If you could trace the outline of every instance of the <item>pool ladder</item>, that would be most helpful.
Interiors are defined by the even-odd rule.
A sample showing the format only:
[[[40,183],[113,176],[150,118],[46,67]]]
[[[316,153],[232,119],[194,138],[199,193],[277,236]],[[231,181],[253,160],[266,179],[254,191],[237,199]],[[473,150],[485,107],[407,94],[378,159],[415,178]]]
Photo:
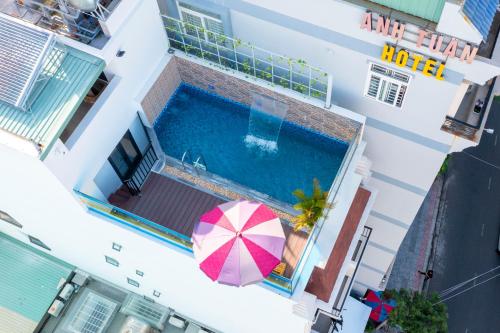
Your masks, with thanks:
[[[183,167],[186,171],[186,165],[190,162],[197,174],[198,172],[199,174],[199,170],[207,171],[206,161],[205,160],[202,154],[200,153],[196,160],[193,160],[192,155],[190,148],[183,153],[181,161]]]

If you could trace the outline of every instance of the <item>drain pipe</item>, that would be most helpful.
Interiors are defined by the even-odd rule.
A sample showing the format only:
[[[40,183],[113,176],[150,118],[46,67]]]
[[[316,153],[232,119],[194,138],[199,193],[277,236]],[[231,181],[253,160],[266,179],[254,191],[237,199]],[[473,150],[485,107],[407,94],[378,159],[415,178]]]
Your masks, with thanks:
[[[333,87],[333,76],[330,74],[328,74],[328,79],[326,97],[325,104],[325,108],[329,109],[331,106],[331,99]]]

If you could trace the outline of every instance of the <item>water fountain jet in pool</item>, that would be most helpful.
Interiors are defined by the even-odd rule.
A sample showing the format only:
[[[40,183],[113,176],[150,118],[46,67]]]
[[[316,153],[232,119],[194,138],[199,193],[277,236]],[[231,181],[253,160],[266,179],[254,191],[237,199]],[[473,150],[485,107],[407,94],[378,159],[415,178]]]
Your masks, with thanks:
[[[283,120],[286,116],[288,108],[288,105],[273,98],[256,93],[252,93],[252,104],[250,110],[248,132],[245,138],[245,144],[249,147],[259,147],[261,150],[273,152],[278,150],[278,139]]]

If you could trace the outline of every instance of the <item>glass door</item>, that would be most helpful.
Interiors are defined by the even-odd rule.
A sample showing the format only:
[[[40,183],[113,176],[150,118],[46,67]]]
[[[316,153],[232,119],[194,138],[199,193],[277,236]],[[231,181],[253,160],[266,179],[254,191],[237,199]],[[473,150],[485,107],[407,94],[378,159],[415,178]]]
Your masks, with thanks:
[[[127,131],[116,147],[111,154],[108,159],[111,164],[118,175],[122,181],[129,179],[137,166],[141,162],[142,155],[139,149],[130,132],[131,131]]]

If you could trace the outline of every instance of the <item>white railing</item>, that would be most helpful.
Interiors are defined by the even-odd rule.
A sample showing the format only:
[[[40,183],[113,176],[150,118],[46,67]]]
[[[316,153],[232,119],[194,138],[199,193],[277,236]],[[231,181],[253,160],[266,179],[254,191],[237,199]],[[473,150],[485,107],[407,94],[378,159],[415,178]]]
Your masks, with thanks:
[[[328,73],[318,68],[308,65],[304,59],[294,59],[268,51],[238,39],[231,38],[225,35],[213,32],[177,19],[166,16],[162,16],[164,24],[171,47],[182,51],[189,55],[199,57],[217,64],[225,68],[229,68],[266,81],[273,85],[278,85],[296,91],[300,93],[327,102],[328,88]]]

